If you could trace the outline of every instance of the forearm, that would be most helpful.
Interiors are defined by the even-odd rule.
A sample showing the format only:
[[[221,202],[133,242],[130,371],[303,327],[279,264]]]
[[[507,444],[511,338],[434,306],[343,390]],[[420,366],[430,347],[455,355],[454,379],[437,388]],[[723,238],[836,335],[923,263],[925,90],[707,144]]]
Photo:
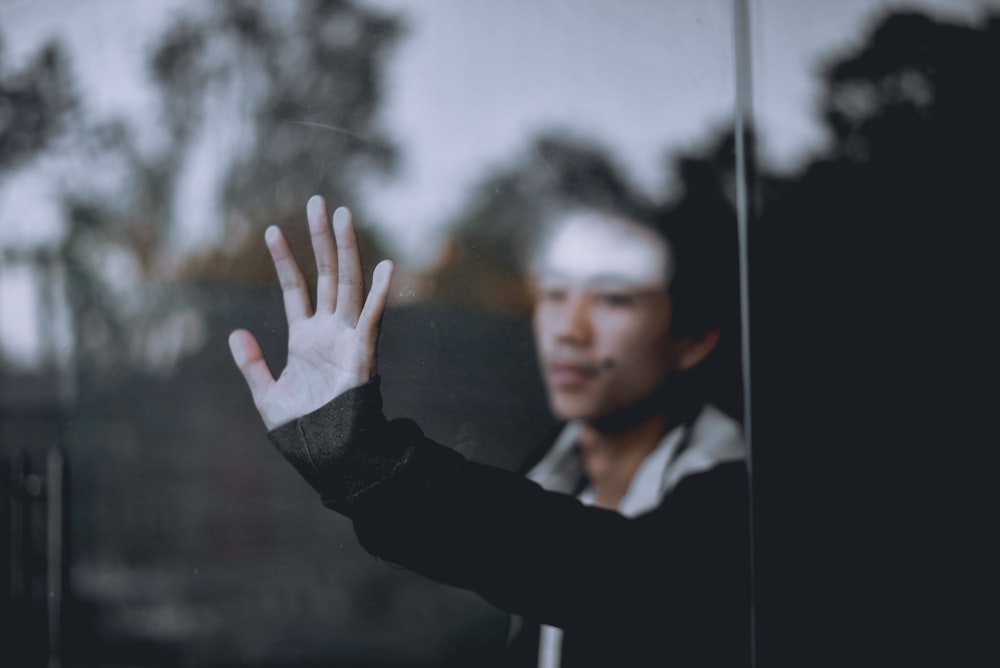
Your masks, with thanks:
[[[405,464],[412,452],[413,440],[399,431],[411,426],[405,423],[389,424],[383,414],[379,390],[380,380],[377,376],[366,383],[350,390],[318,409],[268,432],[268,436],[283,455],[319,494],[324,505],[353,518],[370,488],[391,477],[394,471]]]
[[[376,555],[443,582],[475,590],[500,607],[566,626],[595,606],[634,605],[639,598],[662,599],[668,590],[679,605],[698,587],[679,588],[667,578],[679,572],[693,585],[703,571],[703,558],[726,560],[739,545],[700,549],[691,534],[702,528],[678,525],[674,536],[660,515],[631,520],[613,512],[585,506],[571,496],[546,492],[534,483],[510,472],[469,462],[450,449],[426,439],[414,423],[404,420],[386,421],[382,414],[377,379],[349,392],[317,411],[270,433],[273,441],[316,489],[327,506],[352,518],[363,546]]]
[[[361,544],[377,556],[443,582],[474,590],[508,611],[551,615],[538,607],[546,601],[567,601],[571,584],[554,564],[569,561],[569,554],[588,551],[579,541],[592,539],[578,532],[580,540],[571,540],[565,518],[574,511],[591,510],[606,523],[624,526],[624,519],[612,512],[584,508],[575,498],[546,492],[520,475],[470,462],[454,451],[427,439],[411,420],[386,420],[382,413],[378,378],[341,396],[320,409],[269,433],[272,441],[321,496],[324,505],[353,519]],[[561,540],[553,540],[553,532],[563,535]]]

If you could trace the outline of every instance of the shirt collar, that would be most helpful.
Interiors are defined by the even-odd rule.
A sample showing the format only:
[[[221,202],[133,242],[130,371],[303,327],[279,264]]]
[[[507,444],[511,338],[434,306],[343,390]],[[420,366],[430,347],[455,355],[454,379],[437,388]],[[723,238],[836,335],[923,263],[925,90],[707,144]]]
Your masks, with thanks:
[[[640,464],[619,506],[619,512],[630,518],[653,510],[676,485],[687,476],[708,470],[721,463],[746,460],[746,450],[738,423],[714,406],[706,405],[691,424],[679,426],[666,433],[657,446]],[[586,483],[585,473],[575,446],[582,427],[579,422],[569,422],[558,435],[549,450],[526,476],[550,491],[573,494],[585,485],[578,497],[585,503],[592,506],[595,501],[593,491]]]

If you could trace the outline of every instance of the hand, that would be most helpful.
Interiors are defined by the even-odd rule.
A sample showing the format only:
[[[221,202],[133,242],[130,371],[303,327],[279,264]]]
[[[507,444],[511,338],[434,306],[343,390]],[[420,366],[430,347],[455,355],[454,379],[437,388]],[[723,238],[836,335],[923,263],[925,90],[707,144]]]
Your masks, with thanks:
[[[335,210],[332,235],[323,198],[314,195],[307,203],[307,215],[318,272],[316,310],[312,310],[308,287],[280,229],[273,225],[266,230],[265,237],[282,288],[289,329],[287,365],[275,381],[256,340],[247,330],[235,330],[228,339],[235,362],[247,382],[257,409],[268,431],[309,413],[351,388],[364,383],[377,373],[376,354],[379,327],[385,310],[393,264],[386,260],[376,266],[368,299],[363,301],[363,278],[357,240],[349,209],[342,207]]]

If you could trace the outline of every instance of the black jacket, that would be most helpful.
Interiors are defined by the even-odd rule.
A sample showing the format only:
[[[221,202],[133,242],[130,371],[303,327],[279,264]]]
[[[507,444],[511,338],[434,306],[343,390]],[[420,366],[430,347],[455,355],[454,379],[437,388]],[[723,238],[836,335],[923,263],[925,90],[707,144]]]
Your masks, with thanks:
[[[377,379],[350,391],[311,414],[276,429],[269,434],[276,446],[320,494],[324,505],[351,518],[362,545],[373,554],[444,583],[473,590],[503,610],[564,629],[562,668],[578,666],[749,666],[750,584],[747,477],[743,463],[721,464],[706,472],[686,477],[655,510],[631,520],[613,511],[586,506],[571,496],[543,490],[539,485],[511,472],[468,461],[453,450],[428,440],[412,421],[384,419]]]

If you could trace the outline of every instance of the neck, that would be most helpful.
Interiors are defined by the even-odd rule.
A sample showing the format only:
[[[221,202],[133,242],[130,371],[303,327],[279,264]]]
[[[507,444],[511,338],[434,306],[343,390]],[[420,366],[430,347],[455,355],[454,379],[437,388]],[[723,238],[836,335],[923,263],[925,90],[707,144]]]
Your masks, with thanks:
[[[664,435],[673,425],[666,413],[659,413],[619,430],[609,430],[594,422],[584,423],[579,442],[583,465],[596,495],[597,505],[604,508],[617,509],[639,467],[645,459],[657,446]]]

